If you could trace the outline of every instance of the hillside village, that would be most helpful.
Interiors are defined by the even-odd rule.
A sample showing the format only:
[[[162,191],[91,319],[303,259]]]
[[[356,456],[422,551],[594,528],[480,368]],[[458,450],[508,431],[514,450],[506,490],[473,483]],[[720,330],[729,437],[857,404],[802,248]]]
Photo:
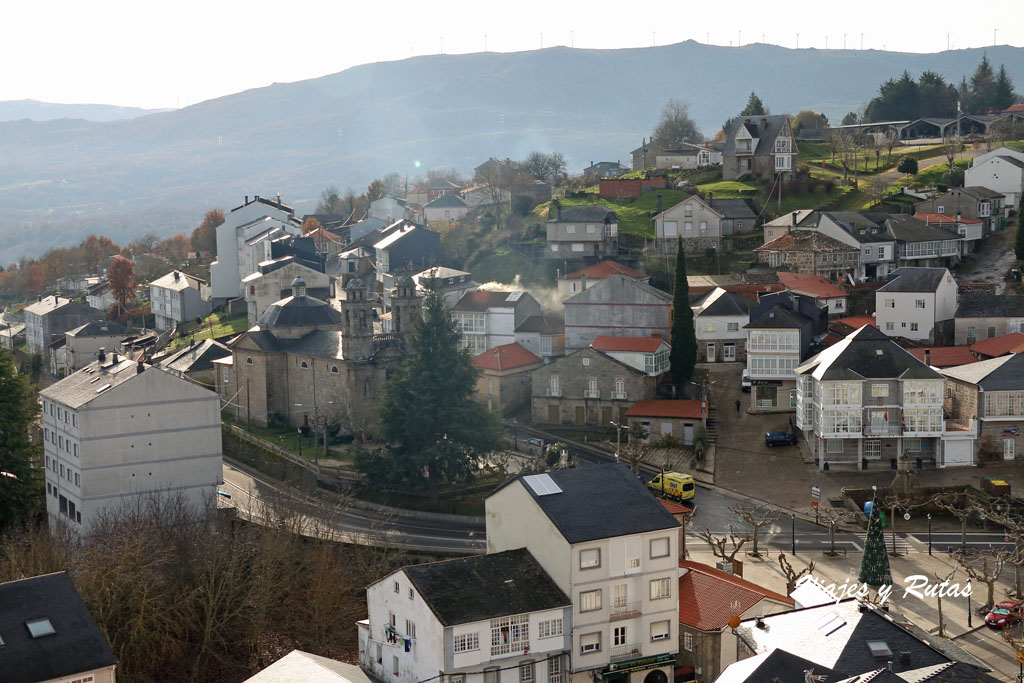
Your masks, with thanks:
[[[995,112],[835,125],[766,110],[752,99],[711,141],[642,137],[637,148],[572,172],[557,152],[481,160],[469,178],[443,171],[414,184],[376,180],[361,197],[327,188],[316,211],[300,216],[283,196],[226,197],[194,234],[121,246],[98,236],[49,260],[24,261],[0,274],[0,343],[34,391],[40,512],[50,533],[71,547],[135,527],[168,535],[132,557],[139,561],[176,538],[141,505],[125,518],[125,502],[172,497],[182,509],[209,514],[235,538],[251,527],[300,539],[280,554],[301,565],[320,547],[402,550],[345,575],[345,605],[317,636],[273,630],[275,600],[268,597],[251,653],[229,661],[209,640],[181,647],[207,658],[181,680],[344,681],[351,683],[631,683],[777,681],[999,681],[1023,648],[1019,624],[977,645],[970,603],[905,615],[876,596],[884,581],[866,580],[892,547],[893,566],[930,575],[951,564],[932,552],[932,516],[943,521],[954,569],[973,579],[981,629],[996,609],[1020,621],[1021,503],[1010,495],[1024,484],[1024,296],[1019,218],[1024,202],[1024,104]],[[97,586],[38,559],[0,586],[0,681],[143,681],[142,649],[128,648]],[[417,476],[390,474],[385,462],[404,446],[389,438],[384,404],[408,402],[407,418],[456,399],[426,385],[397,398],[394,388],[417,362],[421,332],[437,310],[451,323],[460,362],[473,366],[471,397],[501,432],[487,454],[459,470],[455,426],[441,440],[448,467],[421,464]],[[812,573],[871,584],[875,599],[847,599],[801,577]],[[405,515],[443,530],[381,532],[377,525]],[[331,515],[352,507],[375,519],[357,532]],[[862,542],[850,556],[834,552],[836,529]],[[466,546],[414,546],[440,536],[461,537],[471,527]],[[230,469],[252,477],[253,489],[232,484]],[[316,603],[316,587],[281,604]],[[713,527],[710,511],[732,513],[729,524]],[[328,642],[343,628],[347,649]]]

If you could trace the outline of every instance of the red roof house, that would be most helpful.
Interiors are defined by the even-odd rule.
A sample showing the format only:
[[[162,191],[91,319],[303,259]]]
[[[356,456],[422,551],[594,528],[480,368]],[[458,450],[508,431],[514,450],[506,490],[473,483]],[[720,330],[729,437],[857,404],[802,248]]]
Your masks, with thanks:
[[[1019,353],[1024,352],[1024,333],[1018,332],[1004,335],[980,341],[972,345],[970,349],[978,359],[984,359],[993,358],[1013,353]]]
[[[975,362],[977,359],[972,353],[969,346],[953,346],[950,347],[911,348],[906,350],[925,364],[938,368],[943,368],[959,366]]]
[[[583,291],[589,287],[612,275],[622,275],[648,284],[651,277],[647,274],[611,260],[606,260],[591,266],[569,273],[558,278],[558,291],[559,299],[563,300]]]
[[[632,406],[625,415],[631,429],[636,424],[641,425],[648,433],[647,441],[655,441],[670,436],[685,445],[693,445],[696,427],[706,425],[708,406],[704,400],[641,400]]]
[[[520,345],[513,343],[498,346],[483,352],[473,358],[473,365],[482,371],[477,380],[475,398],[493,410],[500,410],[503,414],[511,412],[529,401],[532,390],[531,371],[544,365],[542,359]]]
[[[604,352],[625,352],[654,353],[658,351],[660,346],[667,343],[662,337],[622,337],[598,335],[591,344],[592,349]]]

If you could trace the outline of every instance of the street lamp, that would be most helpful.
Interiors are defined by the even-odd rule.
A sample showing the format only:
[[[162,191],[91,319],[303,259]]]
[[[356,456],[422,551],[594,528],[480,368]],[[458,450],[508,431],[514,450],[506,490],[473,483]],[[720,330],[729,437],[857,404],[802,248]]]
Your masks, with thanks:
[[[928,526],[928,553],[931,557],[932,553],[932,538],[931,533],[932,529],[931,520],[931,514],[929,513],[927,514]]]
[[[616,427],[616,432],[617,436],[615,458],[617,463],[619,462],[621,449],[621,435],[622,425],[613,421],[610,421],[610,424]]]
[[[518,450],[517,429],[518,421],[515,417],[513,420],[514,434],[514,445],[513,450]]]
[[[972,620],[971,597],[971,585],[972,581],[971,578],[967,578],[968,593],[967,597],[968,601],[967,603],[968,611],[967,617],[968,619],[968,627],[971,628],[972,626]]]
[[[795,537],[795,514],[791,514],[791,545],[792,553],[795,557],[796,554]]]

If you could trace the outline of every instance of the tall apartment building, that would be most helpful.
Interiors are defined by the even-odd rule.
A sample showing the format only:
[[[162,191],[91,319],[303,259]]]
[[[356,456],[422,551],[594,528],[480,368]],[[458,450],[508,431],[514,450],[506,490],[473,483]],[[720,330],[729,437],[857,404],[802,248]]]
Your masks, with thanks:
[[[222,477],[220,406],[218,395],[182,378],[102,350],[96,361],[41,391],[48,516],[53,524],[62,519],[72,528],[87,534],[105,510],[115,510],[140,495],[178,495],[196,509],[212,504]]]
[[[613,464],[516,477],[499,488],[486,500],[487,545],[489,553],[526,547],[556,584],[573,602],[568,666],[569,683],[666,683],[672,675],[678,644],[679,603],[677,598],[678,522],[625,466]]]

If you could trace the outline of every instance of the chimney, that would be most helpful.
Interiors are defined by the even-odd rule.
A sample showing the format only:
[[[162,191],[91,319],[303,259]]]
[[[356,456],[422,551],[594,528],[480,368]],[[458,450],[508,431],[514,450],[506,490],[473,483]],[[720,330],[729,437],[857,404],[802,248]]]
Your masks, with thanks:
[[[179,280],[180,276],[180,272],[178,271],[174,271],[173,276],[174,274],[174,279],[175,281]]]
[[[587,278],[585,273],[584,272],[581,276],[581,291],[585,291],[587,287]]]
[[[765,129],[766,131],[767,125],[767,119],[764,117],[761,118],[762,129]]]
[[[887,669],[889,672],[893,672],[894,668],[894,662],[890,659],[887,663]]]
[[[958,211],[956,215],[956,219],[958,223],[961,221],[961,213]]]
[[[245,195],[245,199],[244,203],[246,206],[249,202],[249,196],[247,195]]]
[[[792,226],[796,227],[798,220],[798,212],[794,211],[791,216],[792,220]]]
[[[111,365],[116,365],[118,362],[118,358],[117,353],[112,351],[110,354],[110,357]]]
[[[55,306],[58,305],[59,301],[59,299],[58,295],[55,294],[54,297],[54,304]]]
[[[145,369],[144,363],[144,359],[139,358],[141,359],[137,362],[137,374],[142,374]]]
[[[791,303],[791,307],[794,312],[799,312],[799,297],[794,294],[790,296]]]
[[[276,196],[276,202],[280,207],[281,201],[281,197],[279,193]]]
[[[105,349],[104,347],[100,347],[98,352],[97,355],[97,360],[102,364],[105,360]]]

